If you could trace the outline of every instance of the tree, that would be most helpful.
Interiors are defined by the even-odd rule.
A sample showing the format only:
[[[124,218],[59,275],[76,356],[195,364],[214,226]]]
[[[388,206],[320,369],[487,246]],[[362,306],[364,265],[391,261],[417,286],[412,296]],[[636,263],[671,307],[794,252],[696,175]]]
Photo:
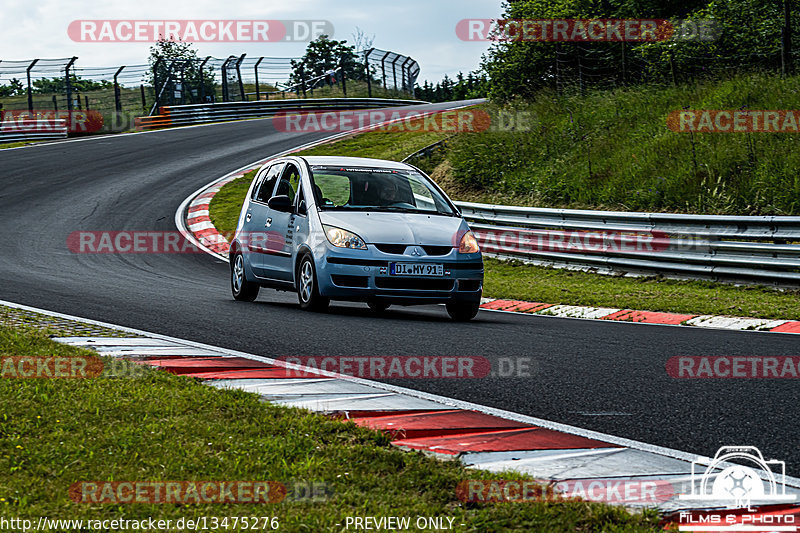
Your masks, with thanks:
[[[12,78],[9,82],[9,85],[4,85],[0,86],[0,97],[4,97],[21,95],[25,94],[25,90],[23,85],[20,80],[16,78]]]
[[[201,73],[200,66],[202,62],[192,44],[172,39],[168,40],[161,38],[150,49],[149,64],[151,68],[148,74],[148,80],[159,92],[163,92],[171,102],[174,95],[174,89],[178,88],[182,80],[184,84],[184,98],[188,97],[191,102],[200,102],[200,94],[214,95],[215,91],[214,72],[210,66],[203,66],[203,82],[204,88],[201,88]],[[166,90],[160,91],[167,84]]]
[[[62,94],[66,93],[66,81],[64,76],[49,78],[43,78],[32,81],[32,92],[40,94],[47,94],[51,93]],[[82,92],[105,89],[113,87],[113,83],[106,80],[100,81],[96,81],[84,79],[74,74],[70,74],[70,84],[73,92]]]
[[[308,44],[305,54],[300,61],[291,60],[293,72],[290,79],[291,83],[300,83],[303,79],[307,81],[336,69],[340,64],[344,64],[345,75],[350,79],[364,79],[363,66],[355,52],[355,46],[348,46],[346,40],[338,41],[329,39],[327,35],[322,35]]]

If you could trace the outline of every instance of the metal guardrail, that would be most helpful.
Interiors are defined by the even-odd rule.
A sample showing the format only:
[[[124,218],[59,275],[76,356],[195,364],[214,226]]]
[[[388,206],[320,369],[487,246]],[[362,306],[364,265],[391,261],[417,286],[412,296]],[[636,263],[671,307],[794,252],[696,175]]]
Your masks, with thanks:
[[[715,279],[744,279],[788,285],[800,285],[800,216],[734,216],[602,211],[538,208],[492,205],[467,202],[455,202],[486,252],[549,263],[585,267],[596,267],[625,272],[646,272]]]
[[[153,129],[174,126],[273,116],[279,112],[300,111],[315,111],[375,108],[423,104],[428,102],[413,100],[368,98],[324,98],[322,99],[303,99],[269,100],[250,102],[230,102],[210,104],[202,104],[161,107],[159,115],[135,118],[135,125],[137,130]]]
[[[49,140],[66,138],[68,134],[68,128],[66,119],[51,119],[47,120],[31,119],[23,120],[11,120],[0,122],[0,143],[9,143],[33,140]]]

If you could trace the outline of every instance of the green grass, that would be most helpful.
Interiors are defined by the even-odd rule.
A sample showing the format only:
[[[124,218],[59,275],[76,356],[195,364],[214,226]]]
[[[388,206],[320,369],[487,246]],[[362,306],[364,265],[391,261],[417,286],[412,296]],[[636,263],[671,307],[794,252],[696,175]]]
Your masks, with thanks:
[[[796,148],[800,133],[679,133],[668,130],[665,119],[671,111],[686,109],[745,109],[760,110],[800,109],[800,76],[742,75],[730,79],[667,87],[642,86],[577,95],[560,96],[551,91],[540,92],[534,101],[510,104],[508,111],[530,113],[530,131],[493,131],[459,135],[450,143],[447,170],[461,187],[460,199],[530,206],[730,214],[800,214],[800,152]]]
[[[455,486],[464,479],[518,478],[467,470],[455,460],[446,462],[392,448],[383,434],[301,410],[269,405],[250,392],[217,390],[189,378],[149,370],[134,378],[63,380],[0,380],[0,516],[8,518],[125,519],[254,516],[278,516],[282,531],[341,531],[344,518],[350,515],[395,516],[448,516],[468,525],[462,531],[656,531],[656,514],[631,515],[622,509],[576,501],[494,505],[465,505],[455,498]],[[240,504],[159,505],[155,504],[103,505],[74,503],[68,499],[68,487],[77,481],[123,481],[234,480],[327,483],[330,496],[322,501],[291,500],[263,506]],[[44,333],[0,326],[0,352],[4,355],[74,356],[91,353],[52,342]]]

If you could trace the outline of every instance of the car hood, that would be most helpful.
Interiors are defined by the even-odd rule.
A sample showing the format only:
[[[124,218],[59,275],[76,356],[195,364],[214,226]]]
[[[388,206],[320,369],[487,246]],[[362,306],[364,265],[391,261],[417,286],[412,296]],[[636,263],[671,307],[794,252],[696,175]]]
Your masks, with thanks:
[[[459,217],[414,213],[378,212],[365,212],[319,211],[321,223],[338,227],[356,233],[367,243],[408,244],[443,246],[457,246],[459,242],[459,234],[469,229],[465,221]]]

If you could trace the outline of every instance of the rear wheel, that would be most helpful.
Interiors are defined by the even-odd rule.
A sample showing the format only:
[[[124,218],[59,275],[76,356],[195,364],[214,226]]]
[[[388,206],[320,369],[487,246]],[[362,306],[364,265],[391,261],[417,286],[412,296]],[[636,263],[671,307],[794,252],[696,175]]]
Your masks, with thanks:
[[[234,299],[238,301],[254,301],[257,297],[259,292],[260,286],[247,280],[245,274],[243,257],[241,253],[235,253],[231,259],[231,288]]]
[[[368,307],[373,311],[377,313],[382,313],[386,311],[390,307],[389,303],[382,301],[372,300],[367,302]]]
[[[480,302],[460,302],[458,303],[447,303],[446,306],[447,311],[450,317],[455,321],[465,322],[470,320],[476,316],[480,307]]]
[[[331,301],[327,298],[323,297],[319,294],[314,264],[313,260],[310,255],[304,255],[299,264],[296,279],[296,283],[299,301],[301,309],[316,311],[322,311],[326,309]]]

